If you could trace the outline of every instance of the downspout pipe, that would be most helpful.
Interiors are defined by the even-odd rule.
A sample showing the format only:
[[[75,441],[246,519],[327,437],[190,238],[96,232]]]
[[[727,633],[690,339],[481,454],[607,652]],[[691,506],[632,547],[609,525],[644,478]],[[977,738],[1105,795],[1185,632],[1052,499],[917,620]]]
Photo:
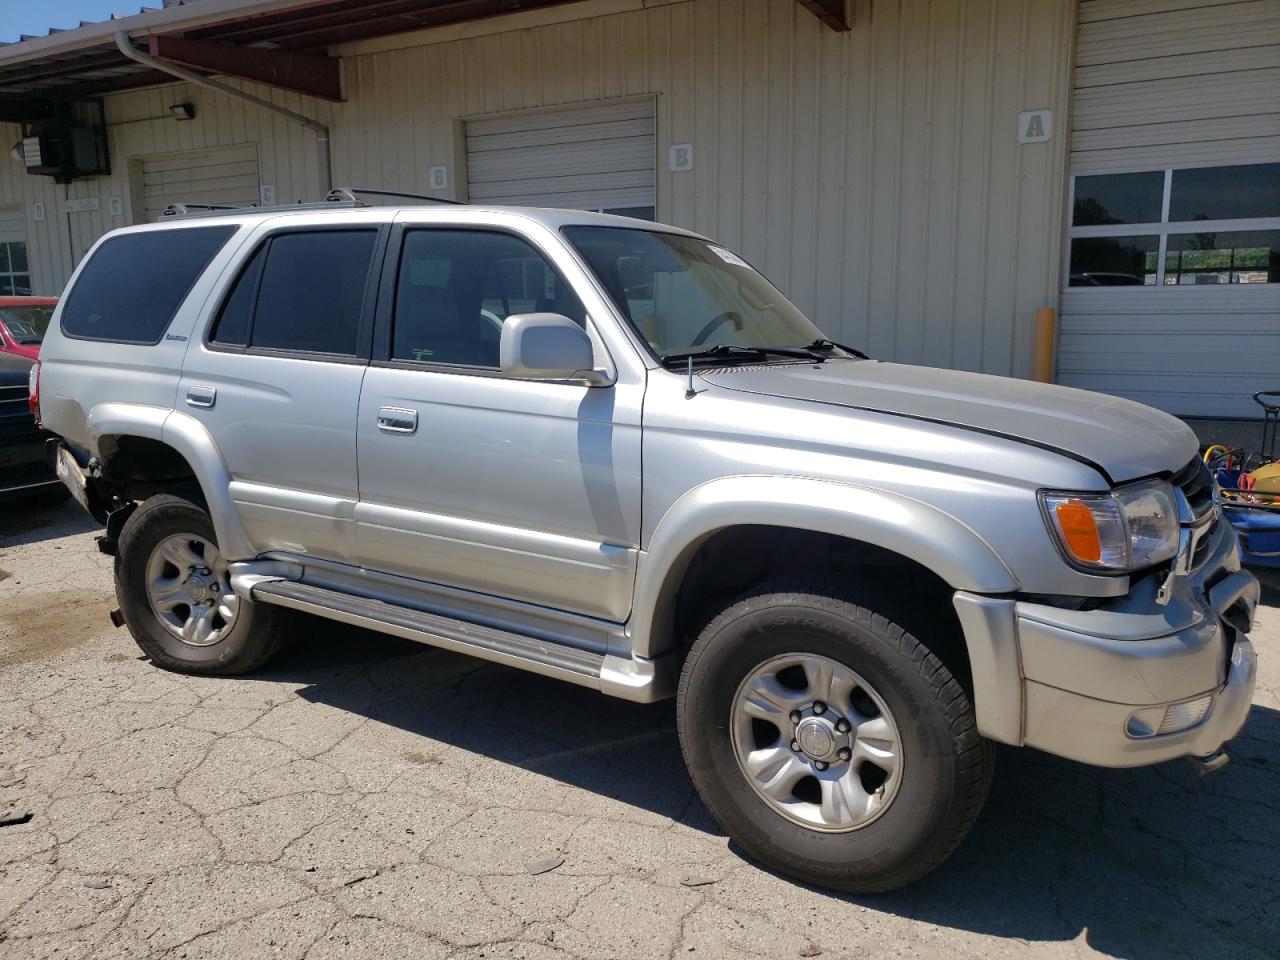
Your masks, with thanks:
[[[153,57],[135,48],[126,33],[118,31],[113,35],[116,45],[122,55],[139,64],[204,88],[236,98],[285,117],[313,131],[316,135],[319,168],[322,192],[326,193],[333,188],[331,169],[330,146],[330,134],[327,126],[307,116],[217,80],[211,79],[177,65]]]

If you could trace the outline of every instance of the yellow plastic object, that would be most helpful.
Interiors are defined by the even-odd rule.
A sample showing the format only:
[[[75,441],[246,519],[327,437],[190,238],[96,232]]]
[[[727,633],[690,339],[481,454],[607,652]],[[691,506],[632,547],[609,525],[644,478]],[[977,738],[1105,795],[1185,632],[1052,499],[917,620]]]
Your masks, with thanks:
[[[1040,382],[1048,383],[1053,381],[1056,311],[1052,308],[1038,308],[1035,313],[1034,354],[1033,372],[1034,379]]]
[[[1230,453],[1230,448],[1221,444],[1214,444],[1207,448],[1204,453],[1203,458],[1204,462],[1208,463],[1216,456],[1220,454]]]
[[[1280,494],[1280,461],[1260,467],[1248,474],[1252,481],[1250,492],[1272,494]]]
[[[1087,563],[1097,563],[1101,558],[1102,553],[1100,535],[1093,514],[1085,504],[1078,500],[1073,499],[1060,504],[1056,508],[1056,518],[1066,546],[1075,558]]]

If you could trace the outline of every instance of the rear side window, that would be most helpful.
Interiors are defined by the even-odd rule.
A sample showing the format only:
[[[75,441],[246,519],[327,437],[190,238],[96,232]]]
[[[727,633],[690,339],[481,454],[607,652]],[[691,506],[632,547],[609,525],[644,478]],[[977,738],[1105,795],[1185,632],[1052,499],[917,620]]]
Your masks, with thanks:
[[[60,326],[66,335],[86,339],[153,345],[160,341],[175,313],[206,266],[236,230],[234,226],[216,226],[126,234],[106,240],[87,263],[64,303]]]
[[[262,244],[241,272],[229,297],[225,300],[210,337],[212,342],[224,345],[247,347],[251,323],[267,248],[267,244]]]
[[[371,260],[377,238],[377,230],[330,230],[279,234],[270,240],[258,288],[249,335],[251,347],[349,356],[356,355],[361,316]],[[241,295],[237,288],[231,300]]]

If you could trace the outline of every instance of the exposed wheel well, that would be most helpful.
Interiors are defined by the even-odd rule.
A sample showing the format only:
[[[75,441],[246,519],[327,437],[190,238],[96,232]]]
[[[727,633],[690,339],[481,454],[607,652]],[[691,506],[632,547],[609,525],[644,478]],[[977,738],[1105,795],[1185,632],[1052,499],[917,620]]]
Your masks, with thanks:
[[[890,617],[925,643],[972,693],[971,669],[962,629],[951,601],[955,590],[932,571],[913,560],[879,546],[823,532],[759,525],[744,525],[722,529],[708,536],[683,558],[664,584],[654,622],[655,637],[651,649],[687,651],[703,627],[742,593],[765,580],[785,575],[824,574],[871,582],[883,591],[884,605],[878,612]]]
[[[178,450],[159,440],[131,435],[115,435],[100,438],[99,447],[103,478],[118,498],[125,501],[141,501],[159,493],[181,493],[198,496],[204,499],[196,474],[187,460]]]

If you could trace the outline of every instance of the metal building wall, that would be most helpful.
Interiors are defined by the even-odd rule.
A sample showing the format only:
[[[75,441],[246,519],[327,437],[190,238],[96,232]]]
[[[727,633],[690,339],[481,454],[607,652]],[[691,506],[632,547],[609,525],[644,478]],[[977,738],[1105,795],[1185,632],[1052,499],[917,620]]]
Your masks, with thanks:
[[[27,174],[22,164],[0,154],[0,207],[20,203],[24,209],[34,292],[46,295],[58,295],[79,260],[96,239],[112,228],[146,220],[143,209],[133,210],[140,197],[140,169],[130,163],[150,156],[241,144],[257,144],[263,180],[276,188],[277,199],[317,198],[320,188],[314,134],[280,117],[185,83],[114,95],[105,100],[112,174],[58,185],[51,178]],[[330,104],[246,83],[241,87],[323,120],[327,119]],[[179,122],[169,115],[168,106],[184,101],[195,104],[195,119]],[[0,143],[5,149],[22,139],[18,125],[0,124]],[[66,200],[97,198],[97,211],[66,212]],[[113,216],[109,210],[112,196],[121,198],[123,215]],[[44,203],[45,221],[34,221],[33,203]]]
[[[834,336],[889,359],[1021,375],[1030,374],[1033,311],[1057,301],[1074,3],[1070,0],[850,0],[851,33],[834,33],[793,0],[591,0],[581,3],[342,47],[346,103],[334,104],[255,89],[331,124],[335,183],[429,193],[429,167],[447,164],[452,190],[466,183],[463,118],[646,94],[657,95],[658,218],[709,234],[746,255]],[[181,85],[108,97],[113,175],[64,187],[0,163],[0,204],[25,203],[38,289],[57,293],[77,258],[99,233],[131,218],[128,160],[153,153],[257,141],[263,178],[282,200],[319,195],[312,134],[268,113]],[[1055,131],[1050,143],[1017,144],[1019,111],[1052,108]],[[669,144],[693,143],[694,170],[672,174],[665,163]],[[64,194],[101,197],[98,213],[63,214]],[[196,103],[195,121],[149,120],[183,99]],[[30,201],[44,199],[49,220],[31,224]],[[109,217],[108,199],[123,196],[126,215]],[[0,127],[0,135],[18,140],[17,127]]]
[[[472,25],[488,34],[428,43],[432,34],[353,45],[345,54],[346,95],[335,131],[334,171],[337,182],[427,192],[429,166],[449,164],[451,185],[463,184],[460,118],[642,94],[658,94],[658,218],[709,234],[744,254],[833,335],[886,358],[999,373],[1030,374],[1033,310],[1056,304],[1065,152],[1065,123],[1074,6],[1067,0],[851,0],[852,32],[833,33],[793,0],[695,0],[500,32],[501,20]],[[1033,108],[1052,108],[1058,128],[1051,143],[1017,144],[1017,114]],[[692,172],[668,172],[667,147],[692,142],[695,158]]]

